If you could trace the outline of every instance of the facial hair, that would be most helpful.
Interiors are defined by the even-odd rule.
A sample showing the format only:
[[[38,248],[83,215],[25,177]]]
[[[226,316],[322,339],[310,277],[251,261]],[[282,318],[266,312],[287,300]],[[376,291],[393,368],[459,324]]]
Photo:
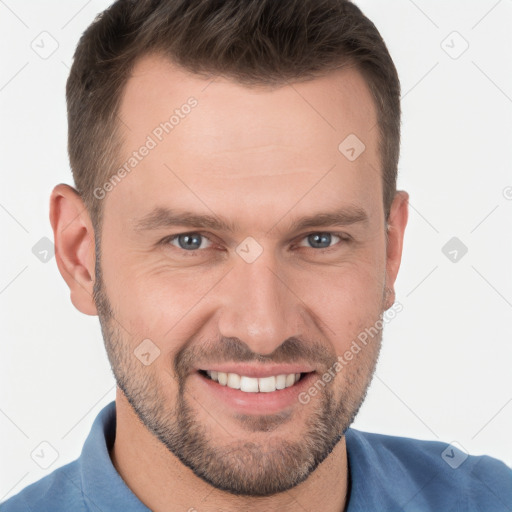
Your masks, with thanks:
[[[365,348],[364,359],[343,368],[345,386],[336,394],[333,386],[334,380],[320,391],[318,399],[308,405],[310,411],[302,427],[303,433],[299,441],[292,441],[276,435],[269,436],[268,441],[251,441],[251,435],[223,446],[219,444],[209,430],[196,419],[187,390],[187,370],[194,359],[194,352],[185,348],[175,357],[174,366],[177,390],[172,404],[166,397],[153,366],[143,366],[133,353],[136,342],[127,338],[117,322],[102,279],[99,245],[96,241],[96,277],[94,285],[94,296],[109,361],[117,384],[142,423],[165,447],[196,475],[215,488],[240,496],[263,497],[287,491],[305,480],[331,452],[353,422],[365,398],[374,373],[380,350],[382,331]],[[271,432],[285,422],[294,419],[283,415],[244,416],[240,420],[249,432]],[[327,367],[328,353],[324,347],[297,344],[297,340],[287,340],[281,347],[281,359],[294,355],[312,357],[323,349],[323,362]],[[250,360],[239,344],[231,338],[215,345],[218,355],[223,354],[226,360]],[[263,358],[253,354],[252,361]],[[205,354],[214,353],[204,350]]]

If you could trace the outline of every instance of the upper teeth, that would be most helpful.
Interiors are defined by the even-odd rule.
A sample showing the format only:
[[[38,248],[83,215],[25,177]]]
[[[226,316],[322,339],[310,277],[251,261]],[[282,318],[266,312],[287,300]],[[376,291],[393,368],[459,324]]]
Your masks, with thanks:
[[[290,387],[300,379],[300,373],[285,374],[261,378],[254,378],[246,376],[242,376],[234,373],[227,373],[207,370],[206,372],[209,377],[221,385],[229,387],[233,389],[238,389],[244,392],[271,392]]]

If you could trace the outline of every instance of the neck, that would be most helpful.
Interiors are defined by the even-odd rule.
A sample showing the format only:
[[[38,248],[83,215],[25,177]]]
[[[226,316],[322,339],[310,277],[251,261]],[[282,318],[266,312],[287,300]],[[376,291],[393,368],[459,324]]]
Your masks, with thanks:
[[[267,497],[241,497],[216,489],[198,477],[145,428],[118,387],[116,398],[116,438],[110,454],[113,465],[131,490],[148,508],[155,512],[173,512],[177,511],[210,512],[221,510],[225,512],[233,512],[241,510],[253,512],[263,511],[268,512],[280,511],[315,510],[320,509],[324,512],[341,512],[345,510],[348,478],[348,471],[345,438],[342,438],[331,453],[304,482],[288,491]]]

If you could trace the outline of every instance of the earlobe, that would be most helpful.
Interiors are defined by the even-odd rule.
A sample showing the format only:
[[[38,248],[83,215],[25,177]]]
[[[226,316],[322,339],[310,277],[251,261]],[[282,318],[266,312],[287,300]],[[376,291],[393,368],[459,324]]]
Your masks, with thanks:
[[[93,298],[93,291],[95,271],[95,258],[94,231],[91,220],[84,203],[76,190],[68,185],[60,184],[53,189],[50,199],[50,220],[54,234],[55,250],[55,256],[60,273],[70,289],[71,301],[78,310],[87,315],[98,315]]]
[[[387,297],[385,309],[389,309],[393,304],[395,300],[395,293],[394,286],[400,265],[401,261],[403,246],[404,234],[408,219],[408,208],[409,194],[404,191],[397,191],[391,206],[388,223],[388,236],[387,251],[386,274],[386,286],[390,290],[386,293]]]

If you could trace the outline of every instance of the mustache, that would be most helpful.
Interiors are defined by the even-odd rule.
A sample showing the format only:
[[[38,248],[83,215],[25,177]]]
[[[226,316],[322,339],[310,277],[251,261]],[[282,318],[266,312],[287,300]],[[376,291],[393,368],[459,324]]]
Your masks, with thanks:
[[[229,337],[224,337],[219,340],[206,342],[201,345],[185,346],[177,353],[174,362],[174,370],[178,378],[184,378],[196,368],[208,363],[243,362],[250,362],[262,364],[283,363],[308,363],[319,371],[330,368],[337,360],[336,353],[321,343],[314,341],[305,341],[297,337],[288,338],[270,354],[263,355],[253,352],[246,343],[237,338]]]

